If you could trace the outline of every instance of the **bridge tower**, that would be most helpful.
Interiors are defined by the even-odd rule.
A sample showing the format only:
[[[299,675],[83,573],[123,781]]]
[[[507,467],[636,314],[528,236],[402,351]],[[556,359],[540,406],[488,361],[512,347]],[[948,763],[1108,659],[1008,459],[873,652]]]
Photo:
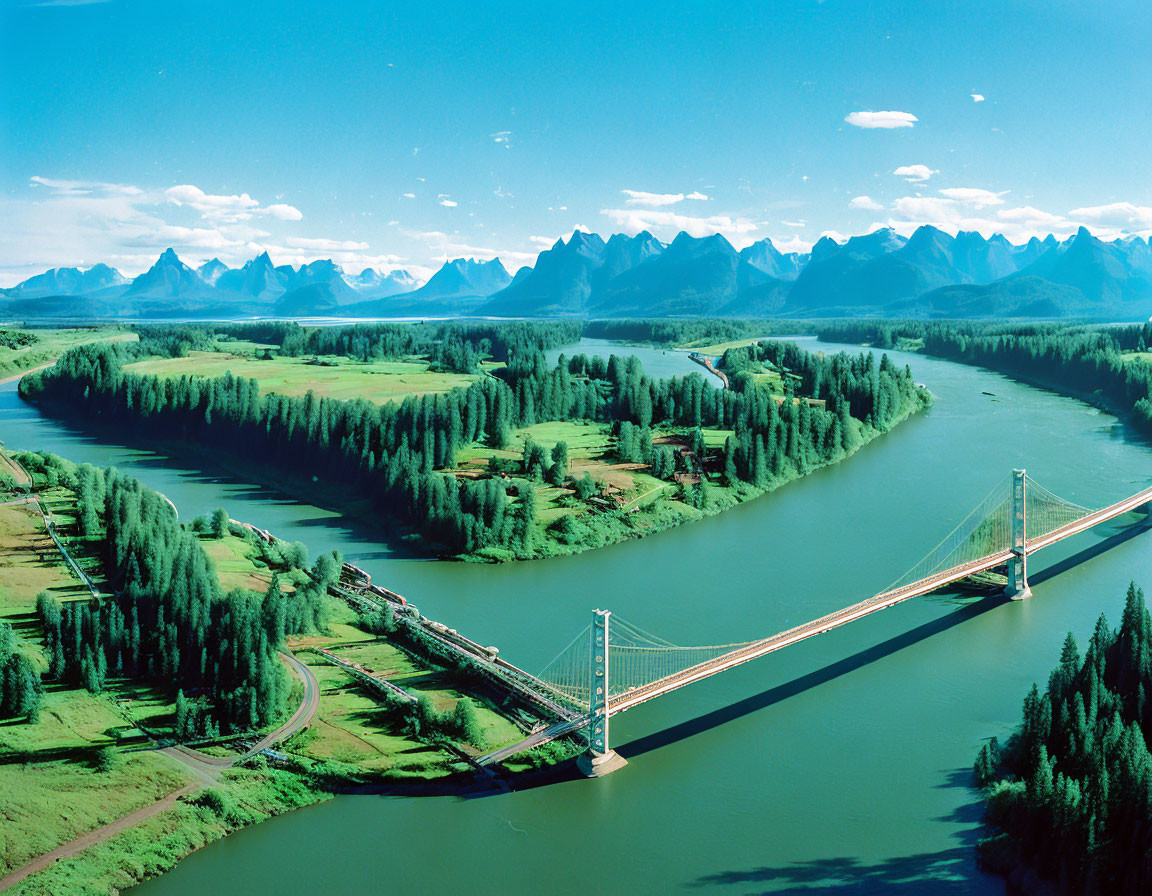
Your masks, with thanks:
[[[594,610],[591,628],[590,646],[591,654],[589,692],[590,719],[587,734],[589,749],[578,758],[578,767],[587,777],[599,777],[604,776],[624,766],[627,761],[609,747],[609,628],[611,611]]]
[[[1012,487],[1011,547],[1013,556],[1008,562],[1008,580],[1005,593],[1012,600],[1021,600],[1032,596],[1027,582],[1026,553],[1026,471],[1022,469],[1013,470]]]

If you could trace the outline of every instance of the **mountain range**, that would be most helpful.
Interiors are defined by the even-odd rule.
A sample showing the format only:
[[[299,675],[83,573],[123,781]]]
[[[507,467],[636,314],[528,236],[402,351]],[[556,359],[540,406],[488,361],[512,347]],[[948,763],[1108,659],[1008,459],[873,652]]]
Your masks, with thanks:
[[[535,263],[511,276],[499,260],[452,259],[422,285],[405,271],[347,273],[329,259],[298,266],[275,265],[266,252],[233,269],[215,258],[193,269],[168,248],[150,269],[130,281],[110,266],[53,269],[0,292],[0,316],[12,318],[69,317],[261,316],[424,317],[440,316],[545,317],[824,317],[833,316],[1134,318],[1152,315],[1152,242],[1136,236],[1105,243],[1083,228],[1063,241],[1051,235],[1016,246],[997,233],[988,239],[973,231],[952,235],[925,225],[906,238],[886,227],[840,242],[823,236],[808,253],[783,253],[766,238],[738,251],[721,235],[695,237],[683,232],[668,244],[647,233],[602,237],[579,230],[540,253]]]

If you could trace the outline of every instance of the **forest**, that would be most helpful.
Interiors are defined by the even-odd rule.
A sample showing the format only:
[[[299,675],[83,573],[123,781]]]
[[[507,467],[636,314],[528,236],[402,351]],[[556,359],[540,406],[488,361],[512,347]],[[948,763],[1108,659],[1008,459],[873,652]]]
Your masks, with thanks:
[[[1145,433],[1152,433],[1152,364],[1135,362],[1133,353],[1147,352],[1152,344],[1152,322],[1118,326],[968,322],[878,321],[835,322],[821,328],[820,338],[841,342],[864,342],[887,348],[899,337],[923,340],[924,353],[958,362],[982,366],[1082,398],[1125,417]]]
[[[928,402],[927,392],[915,386],[909,370],[868,354],[818,357],[787,343],[761,342],[757,356],[791,372],[782,396],[744,380],[728,391],[711,387],[699,374],[657,380],[645,374],[637,358],[575,356],[549,366],[543,351],[572,336],[567,325],[510,324],[451,331],[462,338],[461,355],[483,351],[475,336],[505,356],[505,365],[469,387],[438,395],[411,396],[397,404],[260,393],[257,380],[233,377],[165,379],[123,371],[124,364],[152,347],[153,333],[143,334],[141,345],[99,344],[69,350],[52,369],[25,377],[19,389],[30,400],[65,406],[149,434],[246,454],[278,468],[349,485],[453,556],[495,546],[523,558],[534,556],[535,506],[514,483],[496,475],[474,478],[451,475],[459,450],[473,442],[504,448],[514,429],[545,421],[594,421],[612,426],[622,452],[670,477],[676,473],[652,444],[654,427],[713,428],[733,431],[715,460],[725,484],[744,482],[761,489],[852,452],[866,431],[881,432]],[[397,324],[309,331],[304,340],[340,351],[385,350]],[[525,463],[519,474],[543,478],[551,465]],[[703,502],[705,482],[700,481],[690,499]],[[168,328],[159,338],[170,343],[181,330]]]
[[[815,326],[809,322],[769,320],[695,319],[691,320],[617,320],[589,321],[583,325],[583,335],[587,337],[636,343],[649,343],[657,345],[686,345],[692,343],[720,343],[743,339],[776,335],[796,335],[814,332]]]
[[[417,355],[430,357],[433,369],[462,373],[478,372],[483,358],[505,363],[520,351],[547,350],[576,342],[580,338],[581,326],[578,322],[545,323],[366,323],[343,326],[305,328],[295,322],[219,323],[138,326],[139,344],[137,350],[147,355],[181,357],[193,350],[210,350],[216,347],[220,336],[276,346],[283,355],[290,357],[309,355],[338,355],[363,361],[404,358]]]
[[[328,581],[338,575],[340,565],[329,557],[318,560],[314,581],[283,597],[274,587],[262,596],[238,590],[222,593],[216,575],[195,531],[180,524],[169,501],[131,477],[85,464],[77,467],[52,455],[22,455],[25,466],[40,475],[49,467],[61,483],[76,492],[79,510],[78,527],[82,536],[95,538],[102,550],[102,564],[113,598],[62,602],[44,593],[36,599],[36,613],[44,631],[48,678],[100,694],[109,675],[148,680],[197,694],[193,701],[178,703],[178,732],[184,739],[259,728],[278,718],[288,697],[289,679],[276,655],[287,634],[313,628]],[[4,667],[5,696],[11,682],[13,714],[30,714],[37,685],[29,683],[27,662],[21,663],[22,653],[6,648],[6,635],[0,627],[0,660],[11,655]]]
[[[986,795],[986,822],[992,833],[978,845],[983,864],[1023,884],[1031,873],[1056,885],[1061,893],[1152,893],[1152,758],[1147,745],[1152,734],[1152,708],[1146,696],[1152,691],[1152,623],[1141,588],[1129,586],[1119,629],[1112,629],[1102,614],[1082,657],[1074,636],[1069,632],[1043,693],[1035,684],[1024,699],[1021,722],[1003,746],[994,738],[980,749],[974,772]]]
[[[22,648],[21,641],[11,624],[0,622],[0,720],[24,717],[33,722],[38,720],[42,693],[41,674],[36,665]]]

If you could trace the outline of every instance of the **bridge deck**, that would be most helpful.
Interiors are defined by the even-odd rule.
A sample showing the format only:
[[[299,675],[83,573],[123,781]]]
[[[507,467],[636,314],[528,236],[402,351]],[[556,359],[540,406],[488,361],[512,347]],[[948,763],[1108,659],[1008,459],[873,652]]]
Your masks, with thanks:
[[[609,713],[620,712],[653,698],[850,622],[1007,562],[1012,556],[1011,550],[1004,550],[932,575],[907,585],[880,594],[807,623],[737,649],[729,653],[609,699]],[[1029,554],[1107,521],[1152,501],[1152,487],[1025,543],[1025,553]]]
[[[1012,551],[1005,549],[931,575],[904,586],[889,590],[801,625],[737,648],[724,655],[688,668],[677,673],[609,698],[609,715],[621,712],[654,698],[851,622],[909,599],[926,594],[952,583],[1005,564],[1012,556]],[[1152,502],[1152,487],[1040,536],[1026,540],[1024,553],[1029,554]],[[480,763],[498,761],[524,749],[541,744],[586,725],[590,719],[590,713],[577,718],[570,718],[535,733],[521,743],[480,758]]]

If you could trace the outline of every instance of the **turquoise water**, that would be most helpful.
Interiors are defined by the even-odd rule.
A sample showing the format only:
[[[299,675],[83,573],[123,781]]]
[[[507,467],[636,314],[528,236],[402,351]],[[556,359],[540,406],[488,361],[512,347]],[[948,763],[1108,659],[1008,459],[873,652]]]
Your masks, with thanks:
[[[1101,610],[1117,621],[1129,579],[1152,585],[1149,535],[1124,538],[1126,518],[1063,542],[1030,559],[1034,599],[1019,604],[941,593],[909,602],[624,713],[613,720],[613,741],[631,763],[614,776],[483,798],[348,796],[247,829],[186,859],[172,872],[131,891],[142,896],[323,892],[627,892],[676,889],[718,892],[1004,893],[1003,883],[977,871],[972,850],[981,811],[967,771],[984,737],[1007,734],[1030,683],[1045,680],[1068,629],[1085,641]],[[991,373],[928,358],[892,353],[936,393],[936,406],[843,462],[717,517],[648,538],[566,558],[491,567],[404,559],[381,545],[381,533],[227,473],[81,433],[20,402],[12,385],[0,387],[0,437],[11,448],[46,448],[78,461],[118,465],[171,497],[185,517],[224,504],[233,515],[322,551],[334,547],[430,614],[532,670],[541,667],[586,624],[590,610],[602,606],[676,643],[723,643],[767,635],[882,590],[936,544],[1009,470],[1018,466],[1063,497],[1096,507],[1145,487],[1152,478],[1152,452],[1113,417]]]

